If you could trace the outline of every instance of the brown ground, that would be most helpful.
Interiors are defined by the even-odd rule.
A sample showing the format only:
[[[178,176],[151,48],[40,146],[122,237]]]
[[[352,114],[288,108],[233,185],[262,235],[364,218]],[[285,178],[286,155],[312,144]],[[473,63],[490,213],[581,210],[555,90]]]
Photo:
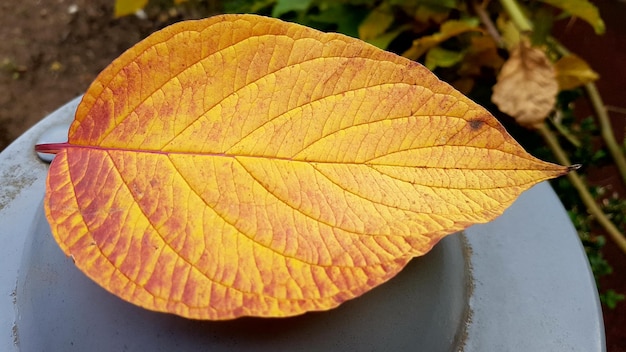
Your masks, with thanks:
[[[1,2],[0,8],[0,150],[42,118],[72,98],[84,92],[90,83],[101,70],[126,49],[157,28],[153,21],[144,21],[133,16],[120,19],[112,19],[112,0],[14,0]],[[589,27],[580,21],[571,26],[562,26],[556,29],[562,41],[590,63],[603,76],[598,85],[607,105],[625,108],[626,104],[623,100],[626,95],[626,71],[623,66],[626,59],[626,28],[623,24],[623,19],[626,14],[626,4],[613,0],[596,1],[607,24],[608,33],[602,37],[595,36]],[[626,303],[620,303],[615,311],[604,310],[609,352],[626,351]],[[605,253],[616,272],[601,282],[603,288],[612,288],[619,292],[626,292],[626,258],[609,241]],[[597,171],[595,179],[601,184],[608,185],[620,183],[613,169]],[[624,115],[612,113],[618,140],[624,139]],[[587,114],[583,105],[580,112],[583,116]]]
[[[134,17],[112,20],[112,0],[51,0],[47,1],[33,0],[13,1],[3,1],[0,8],[0,73],[0,150],[35,123],[68,100],[84,92],[90,83],[101,70],[123,51],[134,44],[153,29],[149,21],[141,21]],[[72,5],[78,8],[73,14]]]

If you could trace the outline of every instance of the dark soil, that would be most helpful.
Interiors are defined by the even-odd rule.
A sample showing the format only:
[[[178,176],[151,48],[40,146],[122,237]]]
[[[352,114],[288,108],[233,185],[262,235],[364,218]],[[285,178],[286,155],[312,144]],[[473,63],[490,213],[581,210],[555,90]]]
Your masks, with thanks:
[[[36,122],[72,98],[83,93],[99,72],[121,53],[154,29],[150,21],[140,21],[134,16],[116,20],[112,18],[112,0],[52,0],[48,1],[32,0],[3,1],[0,7],[0,78],[0,150]]]
[[[142,20],[134,16],[114,19],[112,15],[113,0],[13,0],[0,3],[0,94],[0,150],[45,116],[74,97],[84,92],[100,71],[122,52],[170,20],[167,16],[158,20]],[[613,0],[595,0],[607,25],[607,33],[600,37],[596,36],[588,25],[580,21],[555,28],[565,45],[589,62],[602,78],[597,84],[607,106],[625,108],[626,86],[626,71],[623,66],[626,61],[626,27],[622,24],[626,13],[626,3]],[[608,352],[626,351],[626,303],[621,302],[615,310],[604,309]],[[610,288],[626,294],[626,257],[609,241],[604,252],[615,272],[601,281],[602,289]],[[614,168],[593,171],[591,178],[600,185],[623,191]],[[623,140],[626,117],[623,113],[611,112],[618,141]],[[583,117],[591,114],[588,106],[581,104],[577,112]]]

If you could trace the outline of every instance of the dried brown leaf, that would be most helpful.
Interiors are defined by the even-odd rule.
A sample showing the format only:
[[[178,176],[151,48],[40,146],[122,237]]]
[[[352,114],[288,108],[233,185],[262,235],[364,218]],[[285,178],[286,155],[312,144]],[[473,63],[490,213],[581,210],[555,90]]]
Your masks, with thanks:
[[[527,40],[522,40],[512,52],[510,57],[503,65],[493,89],[492,101],[497,105],[499,109],[513,117],[521,125],[527,127],[534,127],[542,123],[554,107],[559,87],[556,78],[554,66],[541,49],[531,47]]]

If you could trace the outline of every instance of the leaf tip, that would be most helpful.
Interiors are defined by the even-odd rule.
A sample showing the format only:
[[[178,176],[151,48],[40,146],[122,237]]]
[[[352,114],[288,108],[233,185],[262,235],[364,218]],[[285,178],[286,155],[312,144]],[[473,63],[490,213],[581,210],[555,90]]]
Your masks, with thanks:
[[[567,173],[578,170],[579,169],[582,167],[582,164],[574,164],[567,167]]]

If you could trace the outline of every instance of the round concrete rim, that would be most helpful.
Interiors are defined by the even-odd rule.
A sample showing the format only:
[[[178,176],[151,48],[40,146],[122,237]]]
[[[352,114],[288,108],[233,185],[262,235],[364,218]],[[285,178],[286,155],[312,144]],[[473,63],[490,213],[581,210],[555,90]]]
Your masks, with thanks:
[[[471,293],[469,299],[469,317],[459,349],[466,351],[505,350],[513,351],[544,350],[605,351],[602,316],[594,280],[581,245],[564,209],[547,183],[543,183],[524,193],[505,214],[491,223],[473,226],[465,231],[466,251],[472,272]],[[56,124],[70,122],[79,97],[61,108],[32,128],[0,154],[0,165],[6,165],[0,172],[0,180],[3,186],[0,192],[0,239],[4,244],[0,250],[0,293],[5,297],[0,303],[0,329],[5,332],[0,340],[0,350],[19,350],[14,343],[17,336],[14,332],[19,313],[16,309],[17,277],[25,242],[16,229],[27,228],[31,224],[16,224],[14,216],[17,212],[26,216],[34,214],[33,204],[40,204],[47,166],[38,160],[33,150],[34,141],[45,131]]]

